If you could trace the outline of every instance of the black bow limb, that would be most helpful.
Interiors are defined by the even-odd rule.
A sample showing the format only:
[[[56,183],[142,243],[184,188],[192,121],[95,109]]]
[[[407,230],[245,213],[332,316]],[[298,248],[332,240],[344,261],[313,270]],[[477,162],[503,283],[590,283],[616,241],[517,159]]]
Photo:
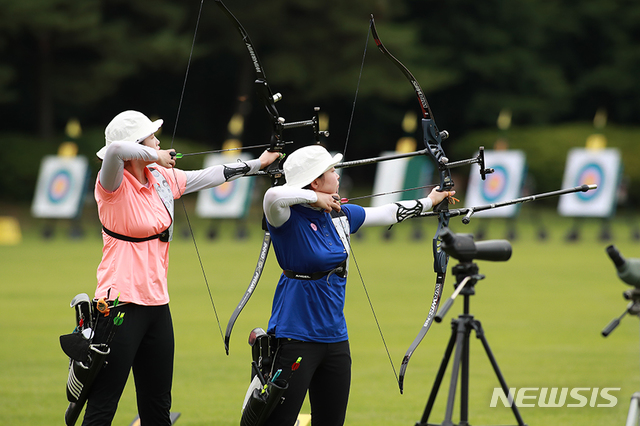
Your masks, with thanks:
[[[240,22],[221,0],[215,0],[216,3],[235,26],[238,31],[249,54],[255,73],[255,79],[254,83],[257,97],[263,105],[270,121],[272,132],[268,151],[282,152],[285,145],[283,134],[285,130],[304,127],[312,127],[316,143],[320,143],[320,136],[329,136],[329,133],[320,129],[319,113],[320,107],[314,107],[314,114],[311,119],[287,123],[285,119],[280,116],[275,104],[282,99],[282,94],[273,92],[268,82],[262,65],[260,61],[256,50],[247,32]],[[263,271],[271,244],[271,238],[263,216],[263,228],[265,232],[257,264],[249,284],[243,296],[229,319],[224,338],[225,350],[229,355],[229,346],[232,329],[240,313],[245,307],[256,288]],[[281,158],[270,165],[263,171],[251,175],[267,175],[271,178],[272,186],[282,185],[286,182],[282,168],[283,155]]]
[[[456,167],[476,163],[480,165],[480,173],[483,180],[493,170],[485,168],[483,147],[479,149],[479,154],[474,158],[451,163],[441,144],[450,136],[448,132],[439,130],[426,97],[419,83],[410,71],[395,57],[388,50],[381,41],[376,28],[373,15],[371,15],[371,33],[380,52],[393,62],[409,81],[417,97],[422,113],[422,125],[423,141],[426,149],[426,153],[435,163],[438,169],[440,181],[439,191],[449,191],[453,189],[454,185],[450,169]],[[441,248],[440,232],[449,225],[449,201],[445,199],[433,208],[433,214],[438,216],[438,226],[432,242],[432,246],[434,261],[434,271],[436,275],[436,280],[434,292],[427,317],[418,334],[406,352],[400,368],[398,383],[400,391],[403,394],[403,385],[407,367],[411,357],[429,330],[439,305],[445,279],[448,262],[448,256]]]

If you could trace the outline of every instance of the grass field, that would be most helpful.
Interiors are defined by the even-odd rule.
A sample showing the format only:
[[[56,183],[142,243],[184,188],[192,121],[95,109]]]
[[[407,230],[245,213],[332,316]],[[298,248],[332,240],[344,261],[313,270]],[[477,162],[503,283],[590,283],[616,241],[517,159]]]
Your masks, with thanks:
[[[606,340],[599,332],[627,307],[621,293],[628,287],[618,279],[604,249],[609,243],[598,240],[599,222],[586,222],[581,241],[569,243],[563,239],[572,222],[547,212],[541,219],[549,228],[549,239],[539,241],[526,206],[518,224],[519,238],[513,242],[513,257],[507,262],[477,262],[486,279],[476,284],[476,295],[471,298],[471,313],[481,320],[488,340],[510,388],[621,388],[610,393],[618,399],[615,407],[567,407],[572,398],[561,408],[522,407],[521,414],[528,425],[622,425],[625,420],[631,394],[640,388],[638,319],[628,316]],[[83,240],[71,240],[62,235],[44,242],[35,232],[27,232],[21,245],[0,247],[0,323],[3,331],[0,352],[0,424],[34,426],[62,424],[66,406],[65,387],[68,361],[59,346],[58,337],[74,329],[74,314],[68,303],[79,292],[94,293],[96,267],[100,259],[101,241],[95,226]],[[251,328],[266,327],[278,268],[272,253],[259,287],[235,326],[230,356],[225,356],[222,338],[191,240],[178,238],[172,243],[169,281],[177,347],[175,365],[173,411],[182,412],[178,425],[239,425],[241,405],[249,379],[250,349],[245,341]],[[434,324],[411,360],[405,382],[405,395],[399,395],[398,387],[359,278],[352,263],[346,311],[350,333],[353,362],[353,376],[347,426],[411,425],[420,420],[450,334],[450,321],[462,311],[462,299],[458,299],[442,324]],[[381,229],[367,229],[363,238],[353,240],[354,253],[396,368],[426,317],[435,279],[432,269],[431,239],[436,220],[422,220],[417,224],[428,237],[418,242],[410,238],[413,224],[394,226],[391,240],[380,239]],[[231,223],[216,241],[208,241],[199,227],[196,237],[222,329],[245,290],[257,259],[261,236],[258,228],[252,229],[249,240],[234,240]],[[499,385],[479,342],[472,333],[469,418],[471,425],[516,423],[509,409],[489,407],[493,389]],[[614,242],[627,257],[640,257],[639,243],[630,239],[628,225],[621,220],[613,229]],[[130,380],[113,425],[128,425],[136,414],[133,384]],[[430,421],[439,424],[443,418],[449,379],[448,371]],[[504,238],[504,222],[492,221],[487,238]],[[456,217],[450,221],[453,232],[472,232],[479,220],[466,227]],[[454,280],[449,275],[443,297],[451,296]],[[453,421],[458,420],[458,399]],[[591,391],[581,391],[589,399]]]

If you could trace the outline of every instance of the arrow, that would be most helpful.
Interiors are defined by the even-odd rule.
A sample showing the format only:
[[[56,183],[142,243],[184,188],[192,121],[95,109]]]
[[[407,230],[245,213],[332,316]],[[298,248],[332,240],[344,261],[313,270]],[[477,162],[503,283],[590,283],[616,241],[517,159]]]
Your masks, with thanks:
[[[594,184],[590,185],[585,184],[571,188],[548,192],[515,199],[507,201],[473,207],[448,210],[448,216],[451,217],[465,215],[462,221],[465,225],[469,223],[473,214],[478,212],[500,207],[516,204],[552,197],[578,192],[588,192],[586,191],[597,189],[597,185]],[[415,217],[421,217],[436,216],[438,212],[427,212]]]
[[[239,147],[233,148],[206,151],[190,153],[175,153],[175,158],[178,159],[188,156],[208,154],[226,152],[244,150],[242,149],[262,148],[266,147],[266,148],[270,147],[270,144],[261,144],[259,145],[255,145],[243,147]],[[294,141],[288,141],[283,144],[292,144]]]
[[[380,196],[388,195],[396,193],[406,192],[419,189],[433,188],[438,184],[432,184],[428,185],[405,189],[386,192],[361,196],[349,198],[344,198],[340,199],[340,203],[347,203],[350,201],[375,197]]]

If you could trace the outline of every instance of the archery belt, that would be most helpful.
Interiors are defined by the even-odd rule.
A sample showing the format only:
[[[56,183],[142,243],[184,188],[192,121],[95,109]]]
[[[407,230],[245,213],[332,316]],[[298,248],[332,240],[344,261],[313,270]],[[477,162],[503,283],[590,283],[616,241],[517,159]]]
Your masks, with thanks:
[[[129,242],[136,242],[134,243],[149,241],[155,239],[160,239],[160,241],[167,242],[169,241],[169,230],[168,228],[160,234],[153,235],[148,237],[140,238],[132,237],[116,233],[110,230],[103,226],[102,228],[105,233],[110,236],[117,239]]]
[[[334,274],[342,278],[346,276],[347,267],[346,269],[346,259],[335,268],[327,271],[316,272],[312,273],[302,273],[289,270],[283,270],[283,273],[286,277],[295,279],[304,280],[317,280],[324,277],[329,275]]]

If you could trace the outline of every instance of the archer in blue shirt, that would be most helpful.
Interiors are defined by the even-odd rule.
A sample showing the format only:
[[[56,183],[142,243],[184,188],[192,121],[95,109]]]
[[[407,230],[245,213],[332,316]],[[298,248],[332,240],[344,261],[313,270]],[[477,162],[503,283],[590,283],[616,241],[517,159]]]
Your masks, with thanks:
[[[389,204],[368,209],[355,205],[341,205],[339,193],[339,176],[333,167],[343,159],[341,154],[332,155],[320,145],[310,145],[291,153],[283,165],[286,181],[283,186],[270,188],[265,194],[263,206],[277,259],[283,271],[275,291],[268,333],[275,335],[278,346],[272,369],[287,371],[300,356],[304,360],[291,379],[282,404],[278,405],[264,424],[271,426],[283,426],[294,425],[308,390],[314,426],[340,426],[344,424],[350,387],[351,361],[344,307],[350,247],[350,235],[363,226],[388,226],[427,211],[447,197],[452,196],[454,191],[438,192],[435,188],[426,198]]]

